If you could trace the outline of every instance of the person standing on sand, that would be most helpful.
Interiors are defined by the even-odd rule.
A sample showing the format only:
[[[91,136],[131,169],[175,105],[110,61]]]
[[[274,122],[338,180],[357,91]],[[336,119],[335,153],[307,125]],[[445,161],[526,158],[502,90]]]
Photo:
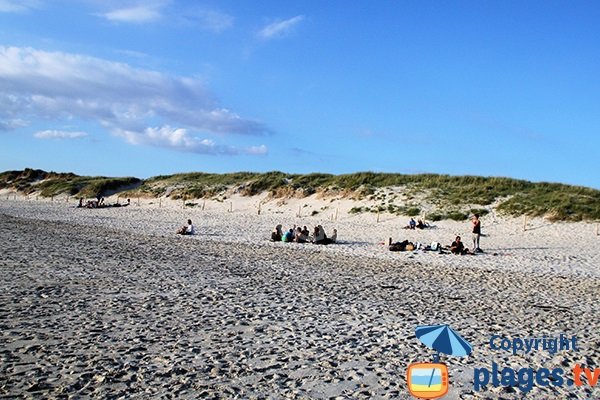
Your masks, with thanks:
[[[473,246],[474,252],[483,252],[480,248],[481,225],[481,222],[479,218],[479,214],[474,214],[473,218],[472,219],[472,234]]]

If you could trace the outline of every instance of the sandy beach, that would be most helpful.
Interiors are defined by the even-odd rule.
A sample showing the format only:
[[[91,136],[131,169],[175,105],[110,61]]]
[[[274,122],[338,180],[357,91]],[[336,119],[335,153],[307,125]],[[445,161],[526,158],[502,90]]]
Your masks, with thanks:
[[[459,233],[470,247],[468,222],[440,221],[431,229],[412,231],[402,229],[408,219],[384,214],[377,223],[373,214],[352,215],[342,211],[336,220],[330,213],[297,217],[295,203],[268,208],[258,215],[251,200],[238,201],[230,213],[226,204],[211,204],[204,210],[152,202],[120,208],[76,209],[73,202],[0,199],[0,230],[2,249],[0,260],[0,396],[32,398],[65,397],[100,398],[411,398],[406,387],[406,369],[411,362],[430,361],[434,353],[415,338],[415,326],[448,323],[474,346],[469,357],[442,357],[450,372],[450,390],[446,398],[524,398],[519,388],[488,385],[478,391],[473,388],[474,370],[496,363],[503,366],[570,370],[575,364],[598,369],[600,357],[599,289],[600,239],[591,223],[551,223],[542,219],[529,220],[525,232],[522,220],[490,215],[483,217],[482,255],[458,256],[424,252],[388,252],[386,239],[449,243]],[[490,337],[555,337],[562,333],[577,337],[578,351],[512,353],[490,349]],[[278,222],[285,227],[322,224],[328,233],[336,227],[340,243],[328,246],[268,242],[269,233]],[[552,399],[600,397],[600,387],[551,385],[532,387],[525,398]],[[173,234],[189,217],[195,222],[199,234],[186,238]]]

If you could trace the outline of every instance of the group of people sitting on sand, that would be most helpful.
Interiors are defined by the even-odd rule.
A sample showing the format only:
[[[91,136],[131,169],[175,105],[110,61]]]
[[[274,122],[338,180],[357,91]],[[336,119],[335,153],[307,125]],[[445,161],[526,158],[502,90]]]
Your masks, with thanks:
[[[126,203],[122,204],[118,202],[111,205],[109,204],[105,204],[105,200],[104,197],[100,197],[95,200],[88,200],[84,205],[84,199],[80,198],[77,208],[94,208],[117,207],[124,207],[130,205],[130,199],[127,199]]]
[[[300,227],[295,225],[285,232],[283,232],[281,223],[275,227],[275,228],[271,234],[271,241],[276,242],[282,241],[283,242],[309,243],[325,245],[335,243],[337,240],[337,230],[333,229],[332,237],[328,237],[321,225],[315,226],[312,235],[306,226]]]
[[[419,242],[415,243],[406,240],[399,242],[392,243],[391,238],[389,240],[389,251],[412,251],[416,250],[429,251],[434,251],[447,254],[448,251],[453,254],[463,255],[474,254],[474,253],[464,246],[460,236],[456,236],[455,240],[451,244],[450,246],[443,246],[437,242],[433,242],[429,245],[425,245]],[[481,252],[480,248],[477,252]]]
[[[412,218],[411,218],[407,225],[402,229],[413,229],[411,230],[418,229],[424,229],[429,228],[431,227],[429,223],[422,221],[424,220],[419,219],[416,221]]]
[[[388,247],[390,251],[411,251],[415,250],[432,251],[436,251],[442,253],[448,251],[453,254],[462,255],[471,255],[484,252],[479,246],[479,243],[481,235],[481,222],[477,213],[472,218],[472,227],[473,251],[466,247],[462,241],[461,236],[457,235],[450,246],[442,246],[437,242],[432,242],[431,245],[423,245],[418,242],[415,244],[407,240],[400,242],[392,243],[391,237],[389,240]],[[413,218],[405,229],[416,229],[409,227],[415,222]],[[419,223],[423,223],[420,219]],[[414,225],[418,228],[418,224]]]

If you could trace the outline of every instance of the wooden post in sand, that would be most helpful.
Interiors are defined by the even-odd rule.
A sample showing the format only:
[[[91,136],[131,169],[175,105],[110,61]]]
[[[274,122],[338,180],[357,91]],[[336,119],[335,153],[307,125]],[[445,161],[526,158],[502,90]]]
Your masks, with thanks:
[[[528,220],[527,216],[524,216],[523,225],[523,231],[525,232],[527,229],[527,225],[528,223],[527,218]]]
[[[163,207],[162,206],[162,200],[159,196],[159,208]]]
[[[51,196],[51,200],[53,203],[54,197],[54,195]],[[16,199],[16,194],[15,196],[15,201]]]
[[[597,224],[596,227],[596,236],[598,236],[600,234],[599,231],[600,224]]]
[[[260,215],[261,213],[261,203],[259,202],[257,210],[257,215]]]
[[[380,221],[380,211],[378,207],[377,212],[377,223],[381,222]]]
[[[205,200],[203,200],[203,202],[201,210],[204,211],[205,207]]]
[[[182,198],[182,208],[185,208],[185,202],[186,198],[185,194]]]
[[[298,208],[297,217],[300,218],[301,216],[301,208],[299,205]]]
[[[230,205],[229,212],[232,212],[233,210],[233,202],[230,202]]]
[[[139,208],[140,204],[140,198],[138,195],[137,200],[137,205]]]
[[[339,220],[338,219],[338,216],[339,208],[336,208],[335,215],[335,221]]]

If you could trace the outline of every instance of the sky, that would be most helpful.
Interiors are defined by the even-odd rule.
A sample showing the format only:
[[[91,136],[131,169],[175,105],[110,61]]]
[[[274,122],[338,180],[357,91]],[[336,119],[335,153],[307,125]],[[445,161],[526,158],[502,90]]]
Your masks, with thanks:
[[[147,0],[0,0],[0,171],[29,167],[88,175],[147,177],[182,172],[283,171],[293,173],[327,172],[336,174],[363,171],[498,176],[600,187],[600,3],[593,1],[332,1]]]

